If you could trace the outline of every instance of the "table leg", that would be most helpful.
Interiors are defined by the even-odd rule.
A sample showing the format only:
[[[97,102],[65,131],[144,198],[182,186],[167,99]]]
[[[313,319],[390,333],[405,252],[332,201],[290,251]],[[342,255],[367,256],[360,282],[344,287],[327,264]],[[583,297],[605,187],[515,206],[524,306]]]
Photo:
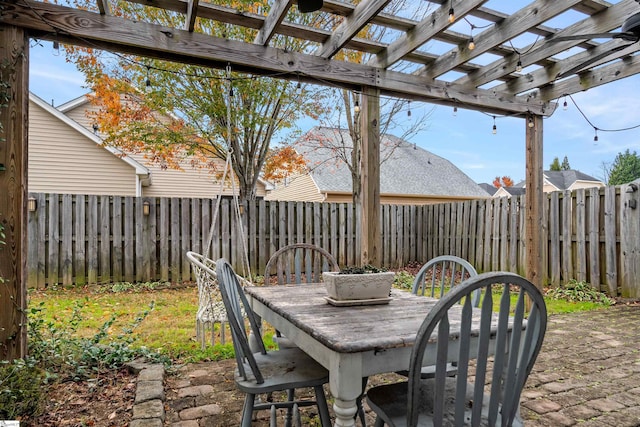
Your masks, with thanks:
[[[351,354],[346,354],[334,353],[331,358],[330,375],[330,390],[335,400],[333,407],[336,418],[334,426],[339,427],[350,427],[355,426],[355,415],[357,411],[357,407],[356,400],[360,395],[362,391],[362,359],[359,353]]]

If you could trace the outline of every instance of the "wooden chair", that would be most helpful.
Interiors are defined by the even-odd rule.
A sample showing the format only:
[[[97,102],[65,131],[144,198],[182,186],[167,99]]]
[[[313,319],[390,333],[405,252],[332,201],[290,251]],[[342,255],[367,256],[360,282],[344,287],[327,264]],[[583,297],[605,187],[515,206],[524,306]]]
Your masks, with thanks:
[[[521,392],[542,346],[547,320],[546,306],[539,290],[523,277],[507,272],[483,273],[467,280],[443,297],[427,315],[417,334],[410,358],[408,381],[371,388],[367,394],[368,404],[377,415],[376,426],[408,426],[477,425],[502,426],[523,425],[519,415],[519,403]],[[421,379],[423,359],[426,351],[433,352],[437,360],[435,378]],[[458,374],[453,378],[446,375],[447,359],[452,357],[458,361]],[[473,308],[472,296],[477,289],[485,292],[480,308]],[[500,293],[498,313],[493,312],[494,292]],[[450,347],[451,330],[460,332],[458,341]],[[480,327],[472,331],[472,317],[480,319]],[[532,308],[527,313],[527,296]],[[516,295],[516,302],[512,304],[511,295]],[[454,308],[458,315],[452,315]]]
[[[452,289],[466,279],[477,276],[478,274],[473,266],[468,262],[460,257],[449,255],[444,255],[432,259],[422,266],[416,275],[413,285],[412,292],[417,295],[427,295],[431,297],[442,298],[447,291]],[[422,368],[422,378],[429,378],[434,376],[435,370],[435,366],[426,366]],[[472,305],[477,308],[480,302],[481,290],[477,289],[474,293],[472,299]],[[447,372],[448,376],[454,376],[457,371],[455,363],[450,363]],[[408,375],[408,371],[404,370],[396,373],[406,376]]]
[[[309,283],[318,283],[322,281],[322,272],[327,271],[337,271],[339,268],[336,260],[329,252],[322,248],[311,244],[301,243],[286,246],[281,248],[272,255],[266,264],[264,277],[266,285],[273,284],[281,285]],[[296,347],[293,343],[276,330],[276,336],[275,338],[279,348],[287,348]]]
[[[309,283],[317,283],[322,281],[322,272],[327,271],[338,271],[339,267],[337,261],[329,252],[322,248],[311,244],[301,243],[286,246],[281,248],[272,255],[266,264],[264,276],[265,278],[265,284],[272,284],[276,283],[279,285]]]
[[[225,325],[227,316],[218,288],[217,280],[215,276],[215,262],[212,260],[196,252],[189,251],[186,255],[190,263],[196,279],[198,291],[198,308],[196,314],[196,339],[200,342],[202,350],[205,348],[207,340],[207,331],[210,327],[211,332],[210,339],[211,345],[215,344],[215,325],[219,323],[220,339],[220,343],[225,345]],[[200,265],[206,266],[211,272],[209,275],[206,270],[200,267]]]
[[[415,278],[412,290],[413,294],[427,295],[432,297],[441,298],[447,291],[470,277],[474,277],[478,274],[473,266],[467,261],[462,258],[451,255],[446,255],[433,258],[421,267]],[[477,307],[480,301],[480,290],[474,293],[472,302],[473,306]]]
[[[288,413],[286,426],[291,425],[292,419],[299,416],[297,408],[302,406],[317,405],[322,426],[330,427],[331,423],[323,386],[329,379],[327,370],[301,350],[296,348],[267,352],[261,337],[256,317],[252,311],[238,278],[229,264],[223,259],[216,260],[216,273],[204,265],[200,266],[209,274],[216,274],[222,297],[228,316],[228,321],[231,331],[237,366],[235,381],[238,388],[246,394],[242,415],[241,427],[250,427],[253,411],[271,409],[271,425],[275,425],[275,409],[286,408]],[[285,402],[276,402],[256,403],[256,395],[285,391],[289,399]],[[315,391],[316,401],[295,400],[295,389],[313,387]],[[247,316],[252,334],[257,338],[255,343],[260,350],[254,354],[249,345],[249,339],[243,315],[243,309]]]

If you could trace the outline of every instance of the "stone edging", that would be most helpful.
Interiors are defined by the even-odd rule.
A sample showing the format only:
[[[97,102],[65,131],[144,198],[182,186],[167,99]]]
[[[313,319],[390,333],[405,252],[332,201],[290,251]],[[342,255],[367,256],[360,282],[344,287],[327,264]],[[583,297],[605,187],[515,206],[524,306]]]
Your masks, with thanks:
[[[152,364],[135,361],[125,365],[132,372],[138,374],[135,399],[132,412],[133,414],[129,427],[162,427],[165,417],[164,400],[165,402],[164,381],[165,370],[163,364]]]

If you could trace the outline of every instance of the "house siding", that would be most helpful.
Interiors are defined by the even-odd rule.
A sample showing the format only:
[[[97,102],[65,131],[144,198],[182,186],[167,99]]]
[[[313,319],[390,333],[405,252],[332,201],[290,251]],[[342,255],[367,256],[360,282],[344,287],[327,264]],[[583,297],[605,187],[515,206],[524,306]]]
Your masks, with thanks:
[[[267,200],[293,201],[314,202],[321,202],[328,201],[318,189],[311,176],[307,174],[303,174],[292,178],[287,185],[281,185],[267,194],[265,198]]]
[[[217,173],[201,168],[193,167],[188,159],[178,162],[181,169],[163,168],[158,164],[151,162],[142,154],[128,154],[128,156],[150,170],[151,184],[142,188],[142,195],[148,197],[182,197],[207,198],[216,196],[220,194],[220,184],[216,181]],[[88,114],[99,112],[99,107],[88,102],[79,103],[65,111],[65,115],[92,131],[93,121],[88,118]],[[256,191],[257,197],[264,197],[266,192],[264,184],[259,181]],[[225,161],[217,159],[214,161],[217,171],[222,172],[225,166]],[[221,195],[228,196],[233,195],[231,185],[226,185]]]
[[[118,195],[136,196],[136,170],[74,129],[56,118],[31,100],[29,106],[29,123],[28,190],[34,192],[76,194]]]

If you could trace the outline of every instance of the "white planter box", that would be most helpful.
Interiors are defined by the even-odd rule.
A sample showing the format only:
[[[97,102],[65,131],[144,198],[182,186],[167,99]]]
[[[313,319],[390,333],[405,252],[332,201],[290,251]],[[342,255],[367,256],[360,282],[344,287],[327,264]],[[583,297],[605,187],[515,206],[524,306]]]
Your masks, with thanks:
[[[323,279],[329,297],[337,301],[354,300],[381,299],[389,297],[389,293],[395,276],[394,272],[369,273],[361,274],[340,274],[337,272],[323,272]]]

